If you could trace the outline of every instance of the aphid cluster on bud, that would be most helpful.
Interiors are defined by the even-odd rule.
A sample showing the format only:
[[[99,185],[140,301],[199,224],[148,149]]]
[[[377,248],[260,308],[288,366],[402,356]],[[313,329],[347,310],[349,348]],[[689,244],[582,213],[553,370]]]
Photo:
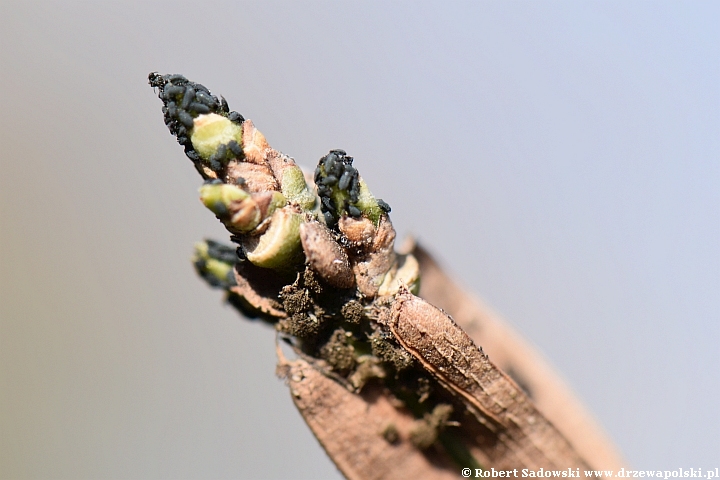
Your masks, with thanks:
[[[242,155],[240,126],[244,119],[238,112],[230,112],[228,105],[224,98],[219,99],[215,96],[203,85],[190,81],[182,75],[177,74],[161,75],[154,72],[149,75],[149,84],[153,87],[158,89],[158,97],[162,100],[164,120],[170,131],[185,149],[185,154],[196,164],[203,160],[207,161],[211,169],[216,171],[220,169],[227,160],[232,157],[238,158]],[[217,123],[220,120],[224,129],[232,129],[227,123],[236,125],[238,134],[231,134],[227,141],[213,147],[211,152],[206,148],[203,152],[202,143],[195,140],[195,130],[209,123]],[[218,130],[218,125],[214,125],[214,129]]]
[[[359,198],[360,188],[358,171],[352,166],[353,157],[348,156],[344,150],[335,149],[331,151],[320,160],[315,172],[314,178],[317,188],[317,192],[321,200],[321,209],[324,215],[326,223],[330,226],[335,225],[342,214],[346,213],[354,217],[359,217],[362,213],[355,205]]]
[[[212,240],[206,240],[196,244],[193,259],[193,264],[198,274],[211,286],[215,288],[228,289],[237,284],[234,273],[234,267],[238,259],[234,248],[226,246]]]
[[[331,227],[335,226],[341,218],[348,216],[352,218],[358,218],[362,216],[368,218],[377,226],[382,216],[390,211],[389,205],[383,201],[374,197],[352,163],[354,159],[343,150],[332,150],[325,156],[321,158],[315,171],[314,178],[318,195],[321,200],[321,209],[326,224]]]

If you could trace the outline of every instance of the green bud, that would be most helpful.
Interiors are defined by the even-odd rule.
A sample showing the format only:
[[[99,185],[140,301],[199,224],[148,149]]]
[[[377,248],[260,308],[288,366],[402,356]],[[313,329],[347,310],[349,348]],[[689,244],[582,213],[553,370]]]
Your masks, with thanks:
[[[364,217],[369,219],[377,227],[382,217],[389,208],[384,202],[379,202],[372,194],[357,170],[352,166],[353,158],[348,156],[344,150],[332,150],[327,156],[321,158],[315,171],[314,179],[321,202],[321,208],[325,220],[332,228],[340,218],[347,216],[355,218]]]
[[[296,211],[293,206],[287,206],[274,212],[270,220],[270,225],[267,231],[258,237],[248,237],[243,244],[247,259],[256,266],[267,268],[282,270],[293,267],[301,256],[300,226],[303,221],[304,216]]]
[[[298,204],[303,210],[310,211],[315,207],[316,201],[316,197],[309,189],[305,180],[304,174],[299,166],[293,166],[284,169],[282,174],[281,185],[281,189],[284,196],[292,203]]]
[[[197,272],[204,279],[213,287],[226,289],[232,287],[236,284],[234,273],[235,257],[234,249],[217,243],[206,239],[206,241],[195,243],[195,250],[192,260]]]
[[[359,191],[358,200],[355,204],[365,216],[371,220],[375,226],[378,226],[380,218],[384,212],[380,207],[376,199],[370,191],[362,177],[359,181]]]
[[[199,190],[202,203],[223,221],[228,228],[242,232],[249,232],[258,226],[262,219],[262,211],[250,194],[235,185],[218,183],[209,183],[202,186]],[[284,199],[278,199],[273,203],[273,212]]]
[[[242,127],[236,123],[233,122],[226,117],[215,113],[200,115],[194,119],[194,125],[190,139],[193,147],[200,156],[206,160],[216,153],[218,148],[222,144],[227,144],[234,140],[242,147]]]

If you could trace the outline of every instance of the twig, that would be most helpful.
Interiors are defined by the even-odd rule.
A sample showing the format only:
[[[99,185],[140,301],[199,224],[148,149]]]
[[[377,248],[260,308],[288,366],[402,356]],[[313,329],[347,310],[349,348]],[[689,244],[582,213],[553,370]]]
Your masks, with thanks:
[[[371,193],[346,151],[332,150],[320,160],[312,178],[307,180],[292,158],[272,149],[255,126],[202,86],[177,75],[150,74],[150,82],[162,99],[165,122],[206,182],[200,189],[201,200],[230,231],[235,248],[208,241],[196,245],[195,268],[212,285],[226,290],[229,301],[246,315],[260,317],[274,326],[300,357],[291,362],[281,357],[279,370],[288,381],[296,406],[334,462],[348,478],[389,478],[397,475],[428,478],[456,477],[460,467],[508,469],[520,468],[581,469],[589,467],[565,436],[546,419],[518,384],[494,365],[449,315],[417,297],[420,282],[421,264],[413,253],[397,253],[394,248],[395,232],[388,215],[390,207]],[[431,282],[433,278],[429,257],[416,248]]]

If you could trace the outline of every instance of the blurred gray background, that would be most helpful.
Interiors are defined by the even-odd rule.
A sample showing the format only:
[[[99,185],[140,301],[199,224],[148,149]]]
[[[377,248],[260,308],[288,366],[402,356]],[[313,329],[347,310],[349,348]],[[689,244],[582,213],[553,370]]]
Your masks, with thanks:
[[[542,350],[587,404],[633,466],[644,469],[713,468],[720,464],[720,10],[718,2],[357,2],[3,2],[0,13],[0,478],[336,478],[340,477],[296,413],[284,384],[275,377],[274,334],[268,327],[242,319],[196,277],[189,260],[194,242],[204,237],[228,238],[221,226],[196,198],[200,179],[162,123],[161,104],[147,84],[148,72],[182,73],[228,99],[230,106],[252,119],[273,145],[311,168],[330,148],[346,148],[375,194],[389,202],[400,237],[413,233],[470,290],[484,299]]]

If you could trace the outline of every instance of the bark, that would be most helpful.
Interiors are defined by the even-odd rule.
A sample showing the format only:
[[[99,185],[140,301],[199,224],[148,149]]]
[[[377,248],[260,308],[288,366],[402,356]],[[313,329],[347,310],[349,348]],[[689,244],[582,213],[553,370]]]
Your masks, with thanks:
[[[412,252],[420,263],[422,278],[420,297],[445,310],[485,352],[496,366],[508,374],[527,392],[539,410],[570,442],[581,457],[595,470],[619,470],[627,465],[609,438],[562,379],[535,348],[522,338],[509,325],[487,306],[463,290],[440,266],[425,248],[417,244]]]

